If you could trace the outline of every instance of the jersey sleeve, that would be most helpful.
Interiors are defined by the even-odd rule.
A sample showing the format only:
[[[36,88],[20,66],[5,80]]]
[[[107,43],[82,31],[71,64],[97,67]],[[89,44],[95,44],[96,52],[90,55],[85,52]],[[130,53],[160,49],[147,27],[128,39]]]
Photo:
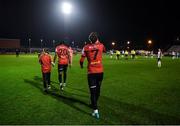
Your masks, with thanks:
[[[83,47],[82,54],[79,62],[81,67],[82,68],[83,68],[83,64],[86,57],[85,48],[86,47]]]
[[[42,64],[42,53],[39,57],[39,63]]]
[[[103,46],[103,52],[106,52],[106,49],[104,45]]]
[[[53,62],[53,57],[50,55],[49,54],[50,62]]]
[[[84,57],[86,57],[85,48],[86,47],[83,47],[82,54],[81,56]]]

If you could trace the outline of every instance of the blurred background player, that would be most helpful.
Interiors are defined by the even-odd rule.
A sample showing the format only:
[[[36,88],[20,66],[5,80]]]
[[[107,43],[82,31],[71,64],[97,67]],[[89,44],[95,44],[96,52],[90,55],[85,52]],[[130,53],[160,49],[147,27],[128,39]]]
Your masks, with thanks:
[[[110,57],[112,60],[113,56],[113,50],[110,50]]]
[[[16,51],[16,57],[19,57],[19,53],[20,53],[19,49],[16,49],[15,53]]]
[[[151,54],[151,58],[155,57],[154,56],[154,54],[152,50],[150,56]]]
[[[131,53],[132,59],[136,59],[135,58],[136,53],[134,49],[130,51],[132,52]]]
[[[70,46],[69,48],[69,50],[70,56],[71,64],[72,66],[73,58],[73,50]]]
[[[60,85],[60,90],[63,90],[63,86],[64,87],[66,86],[67,72],[68,65],[71,66],[71,61],[69,49],[67,45],[66,46],[64,42],[61,42],[60,45],[57,46],[55,50],[54,62],[54,64],[58,55],[58,77]]]
[[[91,103],[93,110],[92,116],[99,118],[99,114],[97,105],[98,99],[100,95],[100,91],[101,85],[103,78],[103,71],[102,56],[104,51],[105,53],[105,48],[103,44],[99,42],[98,36],[96,32],[92,32],[89,36],[89,39],[91,43],[87,45],[85,45],[80,61],[80,65],[82,69],[83,67],[83,63],[86,57],[87,57],[88,65],[88,83],[91,95]]]
[[[121,52],[121,57],[123,58],[125,53],[123,49]]]
[[[119,60],[120,55],[120,51],[118,50],[116,50],[116,59]]]
[[[50,84],[50,80],[51,68],[51,63],[54,67],[55,64],[52,62],[52,58],[49,54],[48,50],[44,49],[43,50],[43,51],[39,57],[39,62],[41,65],[43,79],[44,89],[45,92],[49,91],[47,90],[51,88]]]
[[[128,51],[126,49],[124,54],[125,56],[126,61],[128,58]]]
[[[158,67],[160,68],[161,67],[161,63],[162,55],[161,49],[158,49],[158,55],[157,53],[158,63]]]
[[[172,51],[172,59],[174,60],[176,57],[176,55],[175,51]]]
[[[179,52],[176,53],[176,57],[178,60],[179,56]]]

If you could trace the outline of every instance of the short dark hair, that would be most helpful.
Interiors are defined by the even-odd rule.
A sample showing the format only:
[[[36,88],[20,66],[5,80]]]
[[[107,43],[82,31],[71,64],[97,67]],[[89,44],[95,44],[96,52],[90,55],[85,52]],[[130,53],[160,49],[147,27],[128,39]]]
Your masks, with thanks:
[[[43,48],[43,50],[44,52],[49,54],[49,49],[45,48]]]
[[[61,44],[59,45],[64,44],[64,40],[62,40],[57,44]]]
[[[89,42],[90,40],[93,44],[94,43],[98,40],[98,36],[97,32],[91,32],[89,36]]]

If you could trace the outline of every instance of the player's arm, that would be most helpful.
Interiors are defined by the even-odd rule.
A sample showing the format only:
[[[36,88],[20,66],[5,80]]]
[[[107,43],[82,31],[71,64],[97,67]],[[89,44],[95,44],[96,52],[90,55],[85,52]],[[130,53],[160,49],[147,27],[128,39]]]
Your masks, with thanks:
[[[42,64],[41,57],[42,56],[41,54],[38,58],[39,63]]]
[[[56,52],[53,60],[54,64],[55,63],[57,58],[57,54]]]
[[[55,66],[55,62],[54,64],[53,59],[51,55],[49,55],[50,57],[50,61],[52,66],[54,67]]]
[[[70,55],[70,51],[68,49],[68,57],[69,65],[72,66],[71,56]]]
[[[82,55],[80,61],[80,67],[83,68],[83,64],[86,57]]]
[[[81,58],[79,64],[80,62],[80,67],[83,68],[83,64],[86,57],[86,54],[83,47]]]
[[[104,45],[103,46],[103,52],[106,53],[106,49]]]

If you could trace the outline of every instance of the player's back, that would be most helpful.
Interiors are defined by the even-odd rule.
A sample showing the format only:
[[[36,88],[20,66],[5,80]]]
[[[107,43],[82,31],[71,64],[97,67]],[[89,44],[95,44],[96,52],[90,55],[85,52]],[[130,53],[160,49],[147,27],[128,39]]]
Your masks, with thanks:
[[[41,67],[42,65],[42,70],[45,74],[46,73],[51,71],[51,56],[47,54],[42,54],[40,57]]]
[[[128,51],[125,51],[125,55],[128,55]]]
[[[95,44],[89,44],[84,47],[84,52],[87,58],[88,62],[88,73],[102,73],[103,71],[102,58],[103,52],[105,49],[103,44],[99,42]]]
[[[68,53],[69,49],[66,45],[62,44],[62,45],[57,46],[55,52],[56,50],[56,52],[58,56],[58,60],[59,64],[68,64],[69,60],[68,57]]]
[[[120,55],[120,51],[117,50],[116,53],[116,55]]]

